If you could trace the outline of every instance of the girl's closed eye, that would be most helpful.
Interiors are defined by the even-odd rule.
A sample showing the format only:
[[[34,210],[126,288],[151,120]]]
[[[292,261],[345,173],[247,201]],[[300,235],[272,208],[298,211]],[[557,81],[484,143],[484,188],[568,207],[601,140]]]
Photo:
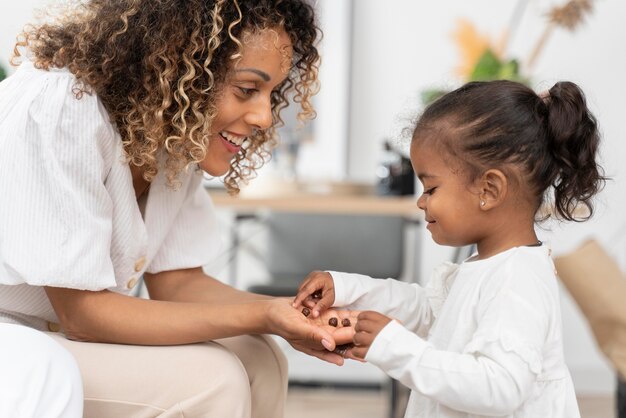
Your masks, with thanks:
[[[424,188],[424,190],[423,194],[430,195],[432,195],[435,191],[437,189],[436,185],[435,187]]]

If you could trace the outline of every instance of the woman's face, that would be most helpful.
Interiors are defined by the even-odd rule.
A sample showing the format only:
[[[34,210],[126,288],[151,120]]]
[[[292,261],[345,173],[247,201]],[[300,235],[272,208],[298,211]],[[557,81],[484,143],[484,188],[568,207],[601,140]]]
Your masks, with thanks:
[[[293,50],[289,37],[281,27],[274,29],[265,29],[257,32],[244,34],[241,39],[242,43],[241,58],[234,67],[224,85],[220,96],[217,101],[217,115],[213,122],[206,157],[198,166],[211,176],[221,176],[229,171],[233,158],[240,152],[242,144],[256,131],[269,128],[273,122],[271,96],[273,90],[285,80],[290,69]]]

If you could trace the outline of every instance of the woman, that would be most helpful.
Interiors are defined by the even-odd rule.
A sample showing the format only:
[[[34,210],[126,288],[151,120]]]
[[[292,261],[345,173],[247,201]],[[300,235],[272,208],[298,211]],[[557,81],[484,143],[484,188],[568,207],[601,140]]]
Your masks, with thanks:
[[[331,351],[342,337],[321,321],[307,319],[287,301],[241,292],[205,275],[201,269],[218,253],[213,205],[201,185],[202,173],[225,177],[226,188],[235,194],[263,163],[273,143],[273,129],[291,91],[304,119],[313,116],[310,99],[317,87],[317,29],[312,8],[303,0],[92,0],[66,10],[56,21],[27,29],[14,52],[21,63],[15,74],[0,84],[0,186],[5,204],[0,207],[0,338],[3,342],[0,369],[14,371],[2,377],[9,387],[28,369],[34,378],[22,379],[17,388],[6,392],[0,403],[31,416],[80,416],[83,379],[85,416],[156,416],[281,417],[286,389],[286,361],[271,340],[260,334],[273,333],[283,337],[300,350],[338,364],[344,360]],[[143,275],[151,300],[130,297],[129,293]]]

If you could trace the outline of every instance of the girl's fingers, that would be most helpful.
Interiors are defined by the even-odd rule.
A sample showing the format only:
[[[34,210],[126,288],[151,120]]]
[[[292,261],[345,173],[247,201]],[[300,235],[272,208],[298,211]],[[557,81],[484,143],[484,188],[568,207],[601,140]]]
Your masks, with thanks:
[[[354,347],[351,348],[347,350],[344,358],[358,361],[362,363],[363,363],[367,362],[363,359],[364,358],[358,357],[353,353],[353,350],[356,348]]]
[[[319,283],[317,280],[311,279],[306,279],[300,286],[297,294],[293,302],[293,306],[296,307],[303,303],[307,299],[313,299],[312,296],[323,289],[323,283]]]
[[[314,309],[317,304],[318,301],[307,297],[301,304],[311,309]]]
[[[310,296],[306,291],[300,290],[299,290],[294,299],[292,303],[292,306],[297,308],[298,307]]]
[[[364,361],[364,359],[366,355],[369,348],[369,346],[365,347],[360,347],[354,346],[350,351],[352,356],[354,356],[356,360]]]
[[[357,332],[353,337],[353,342],[356,347],[360,347],[369,346],[373,343],[373,339],[370,334],[359,332]]]
[[[324,296],[320,299],[313,299],[314,302],[315,300],[315,304],[312,310],[312,314],[314,318],[320,317],[320,313],[330,308],[333,302],[330,296],[326,295],[327,296]]]
[[[355,331],[358,332],[369,332],[374,328],[376,324],[374,321],[366,319],[359,319],[355,325]]]

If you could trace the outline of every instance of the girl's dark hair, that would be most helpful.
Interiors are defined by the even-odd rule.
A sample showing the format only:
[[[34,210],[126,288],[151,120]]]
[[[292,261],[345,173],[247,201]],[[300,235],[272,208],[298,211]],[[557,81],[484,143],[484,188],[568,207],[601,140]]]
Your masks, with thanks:
[[[588,110],[583,92],[575,83],[565,81],[556,83],[542,98],[526,86],[516,82],[499,80],[484,82],[471,82],[445,95],[426,108],[417,123],[413,135],[413,141],[435,141],[445,152],[459,161],[471,181],[477,178],[488,168],[499,168],[520,183],[526,183],[538,210],[553,188],[555,209],[559,217],[566,220],[581,221],[589,219],[593,215],[592,197],[601,190],[606,180],[602,169],[596,160],[600,138],[595,117]],[[580,214],[578,208],[581,203],[589,210],[586,214]],[[515,178],[514,166],[519,175]]]
[[[312,7],[307,0],[84,0],[70,3],[46,23],[25,28],[14,50],[15,58],[20,58],[20,47],[29,48],[35,66],[42,69],[67,67],[78,79],[77,94],[96,92],[119,130],[128,160],[133,164],[145,168],[144,177],[151,182],[158,170],[158,152],[164,148],[168,156],[165,168],[169,184],[173,184],[182,168],[205,159],[209,132],[216,113],[215,101],[233,65],[239,58],[246,34],[265,29],[283,28],[293,44],[293,58],[287,79],[273,93],[271,99],[275,125],[281,125],[280,110],[288,105],[288,96],[301,105],[300,119],[315,117],[310,98],[318,91],[318,76],[319,55],[316,45],[320,33]],[[263,165],[275,143],[274,127],[251,136],[247,147],[238,154],[224,180],[227,189],[233,193]]]

